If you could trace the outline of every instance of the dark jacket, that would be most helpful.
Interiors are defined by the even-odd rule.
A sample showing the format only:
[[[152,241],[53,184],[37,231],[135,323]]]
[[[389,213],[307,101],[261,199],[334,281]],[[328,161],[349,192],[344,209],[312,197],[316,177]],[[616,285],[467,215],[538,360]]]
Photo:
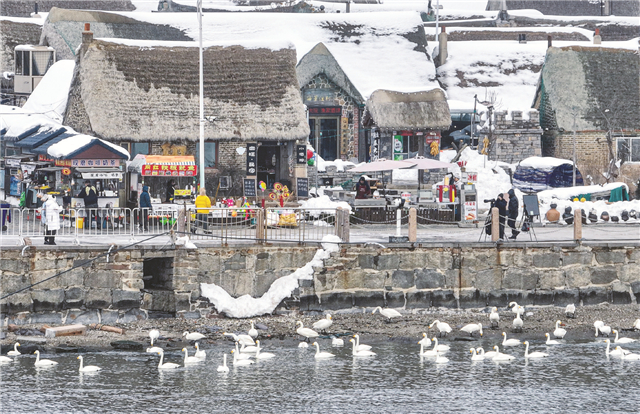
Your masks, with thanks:
[[[499,212],[501,222],[502,221],[504,220],[507,213],[507,201],[501,196],[503,195],[499,195],[496,200],[495,203],[495,207],[497,207]]]
[[[517,198],[513,189],[508,190],[509,197],[508,208],[508,218],[512,219],[516,219],[518,217],[519,211],[519,203]]]
[[[77,196],[83,198],[85,206],[95,205],[99,202],[98,201],[97,191],[94,186],[85,186]]]
[[[143,191],[140,196],[140,208],[148,208],[148,209],[152,208],[149,192],[148,194],[149,187],[144,185],[143,190]]]
[[[366,199],[368,195],[372,194],[371,193],[371,190],[369,185],[365,180],[363,184],[360,180],[356,185],[356,193],[355,198],[358,199]]]

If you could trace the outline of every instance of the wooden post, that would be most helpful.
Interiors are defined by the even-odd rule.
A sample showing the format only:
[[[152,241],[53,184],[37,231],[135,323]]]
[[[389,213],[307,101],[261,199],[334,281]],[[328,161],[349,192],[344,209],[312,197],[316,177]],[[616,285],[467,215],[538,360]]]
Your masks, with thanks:
[[[578,241],[582,239],[582,210],[578,208],[574,210],[574,241]]]
[[[339,237],[342,241],[342,209],[341,207],[337,207],[336,211],[335,222],[335,235]]]
[[[265,238],[265,210],[263,209],[258,209],[256,213],[256,239],[257,237],[259,243],[263,243],[263,242]]]
[[[341,240],[348,243],[350,239],[350,217],[349,210],[345,209],[344,208],[342,215],[343,216],[342,221],[343,221],[342,228],[342,235]]]
[[[493,207],[491,210],[491,240],[494,242],[498,241],[499,237],[499,225],[500,227],[499,218],[499,211],[497,207]]]
[[[408,221],[409,227],[408,235],[409,239],[409,242],[415,243],[417,240],[417,212],[416,208],[412,207],[409,210],[409,223]]]
[[[185,204],[183,209],[179,210],[178,214],[177,231],[182,235],[185,231],[185,220],[187,215],[186,212],[186,204]]]

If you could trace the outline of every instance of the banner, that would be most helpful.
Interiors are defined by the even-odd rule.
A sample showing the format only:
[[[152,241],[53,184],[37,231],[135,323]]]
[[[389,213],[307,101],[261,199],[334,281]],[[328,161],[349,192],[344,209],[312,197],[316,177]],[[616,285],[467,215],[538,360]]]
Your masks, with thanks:
[[[191,177],[197,175],[197,165],[172,165],[150,164],[146,164],[142,166],[142,176],[187,176]]]

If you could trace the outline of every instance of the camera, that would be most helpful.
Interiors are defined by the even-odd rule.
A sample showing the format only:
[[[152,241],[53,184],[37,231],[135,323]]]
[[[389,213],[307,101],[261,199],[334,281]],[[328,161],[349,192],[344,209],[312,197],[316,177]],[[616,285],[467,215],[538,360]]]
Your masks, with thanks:
[[[495,198],[493,199],[486,199],[485,198],[484,203],[488,203],[492,204],[495,203],[496,199]]]

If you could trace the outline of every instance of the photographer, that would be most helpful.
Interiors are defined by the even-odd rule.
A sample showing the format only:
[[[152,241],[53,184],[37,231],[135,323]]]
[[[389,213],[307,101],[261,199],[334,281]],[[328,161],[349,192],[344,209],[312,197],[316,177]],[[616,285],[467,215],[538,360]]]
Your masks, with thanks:
[[[508,206],[508,220],[507,224],[512,230],[512,235],[509,239],[514,240],[518,237],[519,232],[516,227],[516,220],[518,216],[519,212],[519,205],[518,198],[516,197],[514,189],[510,189],[508,192],[509,197]]]
[[[497,207],[499,212],[499,239],[500,241],[504,240],[504,236],[505,222],[507,214],[507,206],[508,202],[505,200],[503,192],[497,196],[495,203],[495,207]]]

